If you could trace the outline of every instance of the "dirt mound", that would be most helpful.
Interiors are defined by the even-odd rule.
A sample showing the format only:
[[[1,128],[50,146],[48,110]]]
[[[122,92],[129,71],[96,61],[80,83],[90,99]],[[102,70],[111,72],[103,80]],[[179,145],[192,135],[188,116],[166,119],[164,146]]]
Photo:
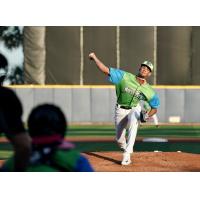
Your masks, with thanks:
[[[89,153],[82,153],[87,157],[94,168],[96,172],[188,172],[193,171],[200,172],[200,154],[195,154],[179,152],[134,152],[131,157],[132,163],[127,166],[121,166],[122,152],[91,152]]]
[[[183,153],[183,152],[177,153],[179,152],[134,152],[131,157],[132,163],[127,166],[121,166],[122,152],[89,152],[87,153],[83,153],[89,160],[96,172],[200,172],[200,154]],[[0,159],[0,166],[4,161]]]

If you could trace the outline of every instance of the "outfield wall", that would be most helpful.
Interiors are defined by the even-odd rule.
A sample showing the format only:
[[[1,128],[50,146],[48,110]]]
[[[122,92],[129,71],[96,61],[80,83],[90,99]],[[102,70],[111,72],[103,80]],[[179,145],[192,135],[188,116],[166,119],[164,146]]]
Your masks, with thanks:
[[[56,104],[61,107],[67,117],[69,122],[77,123],[80,122],[99,122],[97,123],[106,122],[110,123],[114,122],[114,110],[116,99],[114,86],[32,86],[28,87],[24,85],[25,86],[12,86],[11,88],[16,91],[17,94],[21,100],[23,105],[24,111],[23,118],[25,122],[31,109],[35,106],[44,103],[52,103]],[[170,121],[173,122],[180,120],[180,122],[187,123],[196,123],[200,121],[200,111],[199,107],[200,97],[200,86],[156,86],[155,89],[160,97],[161,105],[158,112],[159,121],[165,123]]]
[[[134,74],[138,74],[138,68],[143,60],[150,60],[154,65],[154,70],[149,80],[150,84],[161,85],[196,85],[200,84],[200,26],[81,26],[51,26],[46,28],[46,84],[65,84],[71,85],[75,84],[86,85],[101,85],[108,84],[107,78],[104,77],[100,71],[96,69],[96,65],[88,59],[89,52],[96,52],[97,56],[108,66],[119,68]]]

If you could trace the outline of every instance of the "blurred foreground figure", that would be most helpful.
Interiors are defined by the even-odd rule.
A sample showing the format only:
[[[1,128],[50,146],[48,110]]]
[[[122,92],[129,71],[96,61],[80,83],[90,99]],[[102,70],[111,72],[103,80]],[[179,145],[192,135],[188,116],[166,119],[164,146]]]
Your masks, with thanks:
[[[30,114],[28,121],[29,132],[32,139],[32,153],[30,157],[29,164],[27,171],[48,172],[68,171],[73,172],[89,172],[93,171],[93,170],[87,159],[83,156],[77,151],[72,143],[64,141],[67,123],[64,115],[60,108],[56,106],[48,104],[44,104],[34,108]],[[5,163],[5,167],[8,171],[12,171],[12,158]]]
[[[3,85],[3,83],[6,77],[8,69],[8,63],[5,57],[5,56],[0,53],[0,85]]]
[[[40,27],[25,26],[24,29],[24,39],[23,43],[24,47],[24,73],[25,83],[28,84],[45,84],[45,63],[46,55],[45,42],[46,28],[42,26]]]
[[[0,86],[0,134],[4,133],[13,146],[14,151],[13,166],[13,171],[23,171],[26,169],[28,162],[31,150],[31,140],[29,136],[25,131],[22,120],[22,114],[23,112],[21,103],[15,93],[11,90]]]

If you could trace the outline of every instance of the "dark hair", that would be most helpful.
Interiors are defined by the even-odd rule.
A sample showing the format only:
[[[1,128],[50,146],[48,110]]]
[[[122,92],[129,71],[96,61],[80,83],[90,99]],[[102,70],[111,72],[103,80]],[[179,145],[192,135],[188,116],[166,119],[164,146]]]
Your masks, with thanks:
[[[8,64],[7,60],[4,55],[3,56],[0,52],[0,68],[6,68],[6,67]]]
[[[8,64],[7,60],[4,55],[3,56],[0,52],[0,69],[3,70],[3,74],[0,74],[0,85],[2,85],[4,81],[4,80],[6,77],[6,76],[8,69]]]
[[[60,108],[54,105],[48,104],[42,104],[44,105],[40,105],[34,108],[31,112],[28,119],[28,124],[29,132],[31,137],[44,136],[52,135],[57,134],[62,135],[60,136],[64,137],[67,127],[67,122],[65,117],[63,113]]]
[[[24,130],[24,128],[22,120],[23,108],[21,103],[19,99],[14,91],[8,88],[4,87],[0,87],[0,134],[2,130],[7,135],[13,136],[17,133],[23,132]]]

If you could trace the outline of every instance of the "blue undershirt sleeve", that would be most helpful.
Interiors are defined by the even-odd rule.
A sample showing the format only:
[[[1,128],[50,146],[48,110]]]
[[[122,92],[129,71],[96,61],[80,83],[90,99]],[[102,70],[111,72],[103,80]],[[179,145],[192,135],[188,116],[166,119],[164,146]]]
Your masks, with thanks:
[[[159,98],[157,94],[156,93],[150,101],[149,100],[149,104],[152,108],[157,109],[159,107],[160,103],[160,102]]]
[[[109,81],[114,84],[118,84],[122,79],[124,75],[125,71],[118,69],[110,67],[109,70]]]

